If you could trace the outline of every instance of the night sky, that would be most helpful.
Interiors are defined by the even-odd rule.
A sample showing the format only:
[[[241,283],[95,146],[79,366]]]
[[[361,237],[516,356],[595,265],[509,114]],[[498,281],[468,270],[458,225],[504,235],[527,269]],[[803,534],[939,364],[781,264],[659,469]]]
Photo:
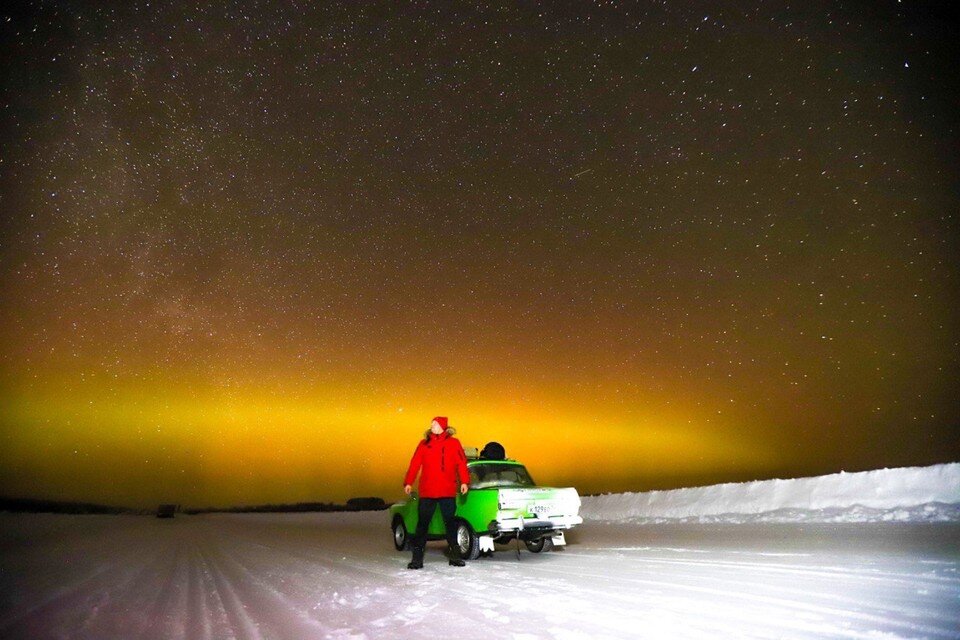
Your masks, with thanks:
[[[960,460],[957,231],[960,196],[956,22],[950,10],[925,2],[571,2],[484,4],[192,2],[48,2],[24,4],[0,16],[2,111],[0,266],[0,494],[133,505],[173,502],[195,505],[337,500],[359,495],[399,498],[403,471],[431,416],[448,415],[466,446],[498,440],[544,484],[574,484],[582,493],[650,489]]]

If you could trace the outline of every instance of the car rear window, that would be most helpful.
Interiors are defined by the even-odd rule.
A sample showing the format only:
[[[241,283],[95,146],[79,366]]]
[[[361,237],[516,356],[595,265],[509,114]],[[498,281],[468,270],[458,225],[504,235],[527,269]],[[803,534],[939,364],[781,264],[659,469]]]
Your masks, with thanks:
[[[512,464],[484,463],[469,466],[470,480],[470,486],[475,489],[495,487],[528,487],[536,485],[524,466]]]

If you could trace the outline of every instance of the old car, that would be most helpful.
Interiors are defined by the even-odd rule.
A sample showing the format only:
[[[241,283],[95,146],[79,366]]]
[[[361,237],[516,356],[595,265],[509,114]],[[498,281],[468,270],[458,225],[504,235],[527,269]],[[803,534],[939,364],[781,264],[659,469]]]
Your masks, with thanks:
[[[579,515],[580,497],[575,488],[555,488],[536,485],[525,466],[519,462],[496,455],[492,457],[478,454],[476,449],[466,449],[470,491],[457,497],[456,522],[457,542],[462,558],[473,561],[483,553],[493,553],[496,544],[505,544],[515,540],[522,541],[530,552],[539,553],[567,543],[563,532],[583,522]],[[411,549],[411,536],[416,529],[418,517],[418,497],[415,491],[410,500],[392,505],[389,511],[394,544],[398,551]],[[436,510],[428,528],[428,540],[445,540],[445,530],[440,511]],[[502,453],[502,447],[489,445],[483,450]]]

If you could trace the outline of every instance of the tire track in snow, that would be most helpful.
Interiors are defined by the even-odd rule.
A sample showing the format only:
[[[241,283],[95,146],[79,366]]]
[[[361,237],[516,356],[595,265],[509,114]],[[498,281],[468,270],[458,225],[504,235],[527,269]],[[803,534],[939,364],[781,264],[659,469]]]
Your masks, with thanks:
[[[369,587],[369,582],[356,577],[345,570],[348,566],[351,570],[357,568],[353,565],[349,565],[343,561],[306,552],[294,550],[288,547],[267,544],[257,540],[247,539],[238,539],[233,546],[237,555],[247,558],[246,562],[252,566],[258,567],[265,573],[275,568],[283,566],[287,563],[269,561],[261,555],[264,550],[277,557],[305,560],[323,572],[320,577],[338,580],[340,584],[346,583],[360,589]],[[244,546],[251,553],[244,553]],[[308,570],[304,573],[313,573],[313,570]],[[298,569],[303,567],[301,562]]]
[[[175,573],[181,560],[177,546],[173,544],[165,544],[162,551],[157,554],[156,561],[152,563],[122,588],[112,590],[109,611],[121,613],[112,617],[97,621],[90,621],[87,625],[91,637],[158,638],[167,636],[158,608],[158,601],[163,599],[172,587]]]
[[[288,557],[303,561],[325,569],[324,577],[336,583],[339,594],[348,589],[361,595],[363,606],[356,606],[355,600],[348,600],[354,611],[371,611],[370,624],[378,629],[376,636],[406,638],[431,637],[435,634],[429,629],[421,630],[420,625],[436,606],[423,606],[421,602],[438,602],[448,596],[448,579],[469,577],[460,572],[470,570],[450,568],[452,575],[439,578],[430,571],[431,562],[424,571],[412,572],[405,568],[406,558],[393,571],[373,568],[387,561],[391,562],[396,553],[391,546],[387,552],[373,557],[374,566],[370,566],[370,556],[345,560],[325,555],[316,547],[325,541],[285,540],[276,544],[265,544],[255,533],[245,530],[235,535],[244,537],[241,544],[256,552],[243,555],[258,559],[257,564],[269,567],[284,566]],[[499,637],[504,629],[488,617],[456,620],[445,623],[460,627],[469,637],[480,636]],[[333,628],[327,633],[331,636],[351,635],[351,624],[356,624],[340,610],[327,608],[323,612],[342,622],[339,628]],[[454,589],[465,603],[475,601],[477,593]],[[397,591],[407,592],[412,589],[412,597],[399,602],[395,599]],[[280,560],[272,563],[263,557],[260,551],[265,549]],[[357,574],[362,574],[375,578],[377,582],[373,583]],[[441,564],[447,565],[444,556]],[[239,553],[241,545],[235,545]],[[399,626],[401,630],[391,629]]]
[[[423,607],[413,603],[403,603],[399,605],[393,600],[382,596],[389,595],[389,589],[383,588],[384,581],[393,582],[395,589],[406,587],[406,583],[401,583],[397,580],[402,573],[376,570],[357,563],[318,555],[314,552],[267,544],[256,540],[243,540],[241,544],[255,552],[249,554],[256,566],[268,569],[288,565],[290,558],[306,562],[323,570],[323,578],[326,583],[328,602],[316,604],[311,610],[321,612],[330,627],[327,636],[352,635],[351,625],[355,624],[351,611],[362,611],[367,608],[373,610],[376,617],[370,624],[385,630],[391,624],[395,626],[398,621],[406,627],[420,622],[434,607]],[[280,560],[273,563],[262,556],[263,549]],[[315,600],[315,594],[301,594],[300,601]],[[377,578],[376,584],[356,574],[366,574]],[[352,596],[348,598],[343,595],[352,592]],[[241,545],[236,545],[239,553]]]
[[[261,640],[261,636],[257,627],[247,614],[244,605],[231,586],[229,581],[210,558],[205,550],[201,549],[200,555],[216,586],[217,594],[223,606],[230,624],[232,636],[236,640]]]
[[[327,630],[324,626],[302,613],[276,590],[261,580],[236,559],[219,549],[217,545],[205,539],[201,551],[217,583],[222,600],[228,605],[228,613],[234,620],[244,639],[258,640],[262,637],[257,624],[245,611],[247,603],[264,618],[264,623],[276,631],[278,637],[309,638],[324,634]]]
[[[156,600],[158,579],[172,570],[169,558],[173,545],[166,545],[159,548],[150,562],[144,564],[139,572],[122,583],[113,586],[108,593],[109,605],[103,608],[105,615],[94,620],[88,620],[86,638],[149,638],[151,633],[159,632],[156,626],[151,624],[150,615],[151,606]]]
[[[174,545],[172,561],[168,570],[159,579],[152,605],[147,607],[147,614],[142,621],[144,625],[139,635],[143,638],[185,638],[185,620],[182,613],[185,609],[185,591],[188,579],[187,551],[182,544]],[[183,606],[173,606],[181,602]]]
[[[67,621],[74,630],[83,629],[104,610],[113,609],[114,595],[123,592],[126,587],[137,582],[162,562],[164,549],[154,549],[152,555],[144,556],[143,551],[138,549],[99,567],[85,577],[72,583],[36,605],[11,615],[0,624],[0,637],[40,637],[39,629],[51,629],[51,621],[79,611],[84,612],[83,620]],[[97,605],[93,608],[88,605],[92,601],[97,601]]]
[[[207,592],[204,588],[205,566],[202,556],[194,543],[189,545],[189,554],[191,559],[187,585],[187,604],[185,610],[185,625],[186,637],[199,640],[212,640],[210,618],[214,611],[207,598]]]
[[[331,557],[329,550],[325,554],[321,546],[323,540],[314,541],[284,540],[282,546],[278,543],[269,544],[264,542],[253,532],[244,529],[233,534],[246,545],[270,550],[277,554],[307,560],[321,567],[329,574],[335,574],[341,579],[345,577],[359,586],[368,586],[368,582],[359,578],[349,577],[345,569],[352,573],[359,572],[387,579],[396,580],[406,573],[405,562],[397,564],[397,570],[392,571],[372,568],[380,564],[378,560],[389,558],[391,554],[376,555],[374,562],[370,562],[371,555],[365,555],[348,559]],[[369,530],[363,533],[369,536]],[[336,555],[343,553],[338,551]],[[251,554],[254,558],[257,554]]]

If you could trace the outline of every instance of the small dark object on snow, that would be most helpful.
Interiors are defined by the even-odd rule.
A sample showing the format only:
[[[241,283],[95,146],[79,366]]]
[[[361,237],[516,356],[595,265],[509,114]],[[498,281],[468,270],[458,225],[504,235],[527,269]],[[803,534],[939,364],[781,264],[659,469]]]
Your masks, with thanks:
[[[178,509],[178,505],[172,504],[160,504],[157,510],[156,517],[161,518],[173,518],[175,513]]]
[[[505,449],[499,442],[489,442],[484,447],[480,454],[480,459],[495,460],[505,460]]]
[[[408,569],[421,569],[423,568],[423,564],[422,560],[414,560],[410,562],[409,562],[407,566]]]
[[[383,510],[387,509],[389,505],[381,498],[377,497],[357,497],[348,499],[346,505],[349,510],[365,511],[366,510]]]

